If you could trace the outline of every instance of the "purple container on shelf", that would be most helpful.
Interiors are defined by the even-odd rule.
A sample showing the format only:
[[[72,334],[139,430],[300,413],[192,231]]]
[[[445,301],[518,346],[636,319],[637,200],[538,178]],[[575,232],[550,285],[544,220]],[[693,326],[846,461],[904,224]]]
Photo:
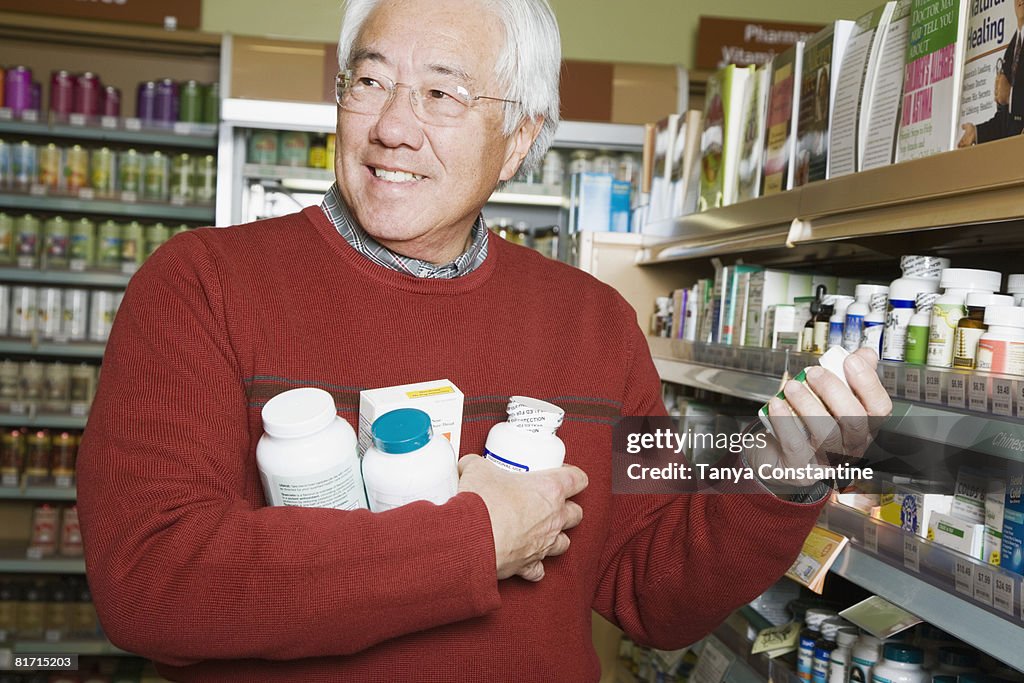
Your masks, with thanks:
[[[156,119],[156,100],[157,86],[154,81],[145,81],[138,84],[136,117],[147,123],[152,124]]]
[[[42,104],[42,86],[40,82],[36,81],[32,82],[31,99],[31,109],[37,112],[41,110]]]
[[[91,72],[85,72],[76,78],[75,83],[74,112],[80,114],[91,117],[98,116],[100,112],[102,95],[102,85],[98,76]]]
[[[67,70],[56,70],[51,73],[49,108],[50,114],[55,117],[65,119],[73,112],[75,81],[75,77]]]
[[[114,117],[120,118],[121,114],[121,91],[117,88],[113,86],[107,86],[103,89],[102,108],[101,112],[103,116]]]
[[[157,83],[156,92],[156,121],[160,123],[172,124],[178,120],[178,84],[171,79],[163,79]]]
[[[31,70],[23,66],[16,66],[7,70],[5,76],[5,94],[4,101],[5,107],[11,109],[15,117],[20,117],[23,111],[32,109],[32,97],[33,83]]]

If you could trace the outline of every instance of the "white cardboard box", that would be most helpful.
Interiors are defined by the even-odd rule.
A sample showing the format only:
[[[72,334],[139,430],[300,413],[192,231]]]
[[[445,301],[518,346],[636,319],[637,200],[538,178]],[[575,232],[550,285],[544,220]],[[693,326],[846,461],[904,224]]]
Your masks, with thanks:
[[[936,542],[946,547],[978,560],[985,560],[984,545],[985,525],[970,523],[953,516],[939,513],[932,513],[929,518],[927,536],[928,540]]]
[[[400,408],[418,408],[430,416],[433,430],[449,439],[457,459],[459,455],[464,396],[460,390],[448,379],[375,389],[360,391],[359,422],[359,452],[361,457],[372,443],[371,426],[376,419],[384,414]]]

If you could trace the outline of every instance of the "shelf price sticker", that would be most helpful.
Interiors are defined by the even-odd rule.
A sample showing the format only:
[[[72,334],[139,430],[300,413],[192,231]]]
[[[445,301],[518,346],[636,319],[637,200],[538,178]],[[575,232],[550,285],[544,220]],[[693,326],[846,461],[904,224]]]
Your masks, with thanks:
[[[993,607],[998,610],[1012,617],[1014,613],[1014,597],[1015,585],[1013,579],[1000,573],[995,573],[993,577]]]
[[[932,404],[941,404],[942,400],[942,373],[935,370],[925,370],[925,402]]]
[[[887,392],[894,397],[897,393],[898,387],[897,370],[896,366],[886,365],[883,368],[882,383]]]
[[[13,110],[9,108],[5,107],[0,107],[0,121],[9,121],[13,120]]]
[[[947,404],[949,407],[966,408],[966,379],[964,375],[958,374],[950,374],[947,398]]]
[[[37,123],[39,120],[39,111],[30,109],[28,110],[24,110],[21,115],[23,121],[27,123]]]
[[[921,377],[920,370],[915,368],[906,368],[904,374],[904,391],[903,396],[906,400],[921,401]]]
[[[972,563],[965,558],[956,558],[954,570],[955,576],[955,586],[956,592],[973,598],[974,590],[973,567]]]
[[[993,574],[991,570],[983,567],[978,567],[974,572],[974,589],[973,594],[974,600],[988,606],[993,606]]]
[[[969,408],[974,411],[983,412],[988,412],[987,378],[983,377],[971,376],[969,383],[969,392],[968,396],[969,404]]]
[[[874,554],[878,554],[878,532],[876,524],[871,521],[871,519],[865,519],[864,524],[864,546],[866,550]]]
[[[1012,416],[1013,412],[1013,381],[1008,379],[998,378],[993,378],[993,390],[992,413],[998,415],[1008,417]]]
[[[1016,417],[1024,417],[1024,382],[1016,382]]]
[[[86,115],[79,113],[73,113],[69,115],[69,124],[72,126],[84,127],[87,122]]]
[[[124,119],[124,128],[129,131],[138,132],[142,130],[142,123],[141,119],[137,118],[128,118]]]
[[[118,117],[105,115],[101,117],[100,122],[101,127],[105,129],[117,129],[119,126],[119,121]]]
[[[907,533],[904,537],[903,541],[904,563],[904,567],[916,573],[920,573],[920,546],[919,539],[914,535]]]

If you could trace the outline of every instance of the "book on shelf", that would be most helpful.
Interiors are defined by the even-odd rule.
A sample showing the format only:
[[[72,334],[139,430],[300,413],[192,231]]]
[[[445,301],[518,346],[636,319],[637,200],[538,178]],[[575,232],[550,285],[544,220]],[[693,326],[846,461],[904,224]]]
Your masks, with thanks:
[[[770,63],[757,67],[749,86],[746,90],[742,109],[743,117],[741,124],[742,134],[737,183],[737,202],[758,197],[760,193],[761,179],[763,164],[764,142],[768,93],[770,87],[771,67]]]
[[[838,20],[828,25],[805,43],[800,91],[794,178],[794,187],[828,178],[829,134],[831,124],[832,104],[835,98],[839,68],[854,22],[847,20]]]
[[[804,43],[799,41],[775,57],[771,65],[771,75],[766,124],[762,195],[774,194],[793,188],[793,159],[795,152],[799,91]]]
[[[702,128],[702,112],[691,110],[680,116],[675,141],[675,151],[672,161],[670,190],[672,199],[671,218],[686,215],[697,211],[699,188],[698,178],[700,170],[700,143]]]
[[[1024,87],[1016,88],[1015,81],[1018,76],[1024,85],[1024,71],[1021,67],[1024,57],[1022,46],[1021,26],[1015,10],[1017,3],[1001,2],[972,2],[967,34],[965,62],[960,100],[958,146],[966,146],[1020,134],[1024,125]],[[1020,14],[1024,22],[1024,10]]]
[[[856,19],[840,65],[836,93],[832,109],[832,124],[829,130],[829,148],[828,177],[832,178],[854,173],[858,168],[863,154],[864,140],[858,129],[862,114],[870,105],[871,85],[874,81],[878,65],[881,45],[896,5],[895,1],[889,1]]]
[[[914,0],[911,12],[910,34],[904,70],[903,100],[897,141],[896,162],[920,158],[951,150],[956,146],[959,136],[959,108],[970,0]]]
[[[858,166],[858,171],[890,165],[894,161],[898,127],[902,102],[904,68],[909,36],[912,4],[914,0],[897,0],[888,26],[879,29],[882,35],[872,79],[865,84],[865,98],[862,104],[859,125],[859,137],[862,149]]]
[[[707,81],[701,141],[701,163],[699,209],[705,210],[731,204],[736,201],[737,169],[739,158],[743,95],[756,67],[741,67],[730,65],[710,75]]]

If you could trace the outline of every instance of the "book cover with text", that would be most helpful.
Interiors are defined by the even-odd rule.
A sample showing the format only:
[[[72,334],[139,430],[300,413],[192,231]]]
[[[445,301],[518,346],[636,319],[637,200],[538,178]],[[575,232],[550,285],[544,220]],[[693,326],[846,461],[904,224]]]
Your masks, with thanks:
[[[883,35],[873,80],[866,85],[866,99],[862,107],[859,125],[859,132],[862,147],[858,170],[864,170],[889,165],[894,162],[903,90],[903,76],[910,30],[911,11],[913,0],[897,0],[890,22]]]
[[[737,167],[739,158],[743,94],[756,67],[741,67],[730,65],[709,76],[705,96],[704,123],[701,141],[701,166],[699,207],[701,211],[734,203],[736,198]]]
[[[761,195],[770,195],[790,189],[792,184],[798,110],[798,101],[804,43],[800,41],[773,58],[766,122],[764,163]]]
[[[963,81],[961,92],[958,146],[962,147],[1020,134],[1024,125],[1024,52],[1021,48],[1021,28],[1024,23],[1024,3],[1010,0],[990,0],[972,3],[968,28]],[[1023,87],[1016,87],[1019,78]]]
[[[768,91],[770,87],[771,65],[767,63],[757,68],[744,97],[740,156],[737,171],[737,202],[758,197],[760,193],[763,164],[764,142],[767,112]]]

